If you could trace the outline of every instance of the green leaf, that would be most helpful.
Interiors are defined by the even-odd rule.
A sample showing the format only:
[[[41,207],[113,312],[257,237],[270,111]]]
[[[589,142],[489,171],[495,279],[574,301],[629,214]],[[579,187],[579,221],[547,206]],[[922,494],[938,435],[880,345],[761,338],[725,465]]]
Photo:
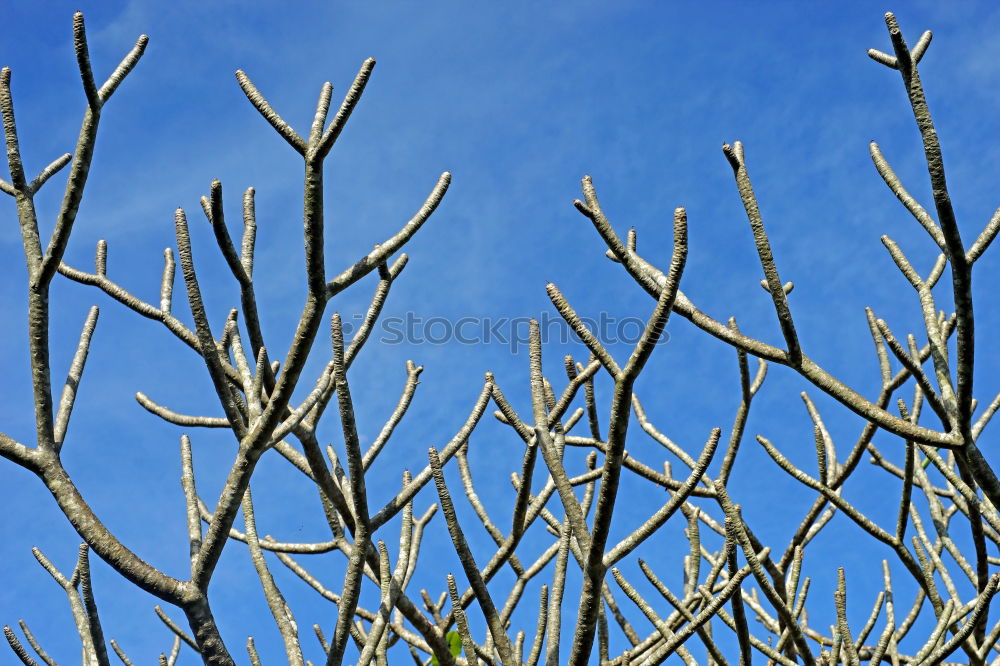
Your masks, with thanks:
[[[452,656],[459,656],[462,651],[462,642],[460,634],[455,631],[451,631],[446,634],[446,636]]]
[[[447,640],[451,654],[456,657],[460,655],[462,651],[462,643],[460,634],[455,631],[451,631],[446,634]],[[441,666],[439,661],[436,656],[432,655],[432,658],[431,662],[432,666]]]

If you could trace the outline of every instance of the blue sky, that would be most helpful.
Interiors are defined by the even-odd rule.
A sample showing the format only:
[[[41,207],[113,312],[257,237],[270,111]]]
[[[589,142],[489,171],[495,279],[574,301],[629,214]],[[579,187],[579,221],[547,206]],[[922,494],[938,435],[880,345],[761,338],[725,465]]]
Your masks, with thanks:
[[[867,153],[874,138],[917,198],[930,203],[919,140],[897,75],[867,59],[866,48],[890,49],[881,14],[894,9],[910,41],[930,27],[936,36],[920,68],[942,142],[962,234],[970,244],[996,207],[1000,11],[988,4],[758,3],[323,3],[66,2],[8,3],[0,27],[0,64],[10,66],[23,155],[31,172],[73,147],[84,105],[72,51],[71,12],[85,11],[94,67],[100,80],[144,31],[151,39],[144,58],[105,110],[87,192],[65,260],[91,271],[96,241],[107,239],[109,275],[143,298],[157,300],[163,247],[173,246],[173,210],[188,210],[203,289],[216,327],[239,297],[197,204],[214,177],[222,181],[231,222],[246,186],[255,186],[259,225],[256,279],[270,349],[286,348],[304,295],[299,158],[248,105],[232,74],[243,68],[288,122],[305,132],[322,82],[331,80],[338,101],[365,57],[379,60],[363,100],[327,162],[327,265],[331,275],[392,233],[416,210],[442,170],[453,172],[452,186],[441,208],[407,248],[411,260],[384,310],[390,317],[529,317],[552,311],[543,286],[553,280],[581,314],[646,318],[653,303],[604,253],[600,238],[572,206],[582,175],[592,174],[606,212],[622,233],[634,225],[642,253],[655,264],[669,261],[671,211],[687,206],[691,249],[682,289],[703,310],[769,342],[781,340],[746,221],[721,144],[741,139],[783,280],[797,283],[790,300],[806,353],[867,396],[877,393],[878,372],[862,309],[869,304],[898,331],[920,330],[918,303],[878,240],[892,235],[924,274],[935,256],[933,245],[881,183]],[[57,278],[52,291],[53,377],[63,377],[88,307],[100,304],[101,317],[66,444],[65,463],[96,512],[139,554],[173,575],[185,576],[185,539],[177,428],[150,417],[132,398],[137,390],[179,411],[219,414],[207,374],[196,357],[158,325],[135,315],[96,291]],[[444,444],[464,420],[489,369],[516,407],[528,414],[527,350],[512,355],[506,344],[381,344],[373,338],[350,374],[363,440],[371,441],[399,397],[408,358],[426,367],[409,415],[369,477],[371,504],[379,507],[395,489],[402,467],[423,468],[427,446]],[[35,544],[70,571],[78,540],[35,477],[5,462],[0,493],[5,509],[0,623],[24,617],[55,658],[74,661],[79,649],[64,596],[29,553]],[[714,426],[730,428],[738,396],[735,353],[678,318],[635,389],[658,427],[694,453]],[[807,387],[791,373],[774,367],[755,405],[731,489],[754,528],[781,550],[812,497],[768,460],[751,437],[762,433],[807,469],[813,469],[811,426],[797,394]],[[0,261],[6,269],[0,292],[1,430],[29,444],[33,433],[25,334],[23,257],[12,202],[1,203]],[[838,516],[806,555],[816,617],[833,610],[831,571],[846,566],[852,622],[864,622],[887,553]],[[280,644],[242,545],[229,544],[211,593],[224,636],[239,660],[247,633],[255,636],[266,663],[279,663]],[[315,492],[270,455],[254,478],[261,530],[283,540],[326,540]],[[116,638],[137,663],[148,663],[171,643],[147,598],[95,561],[95,586],[107,636]],[[488,417],[472,439],[470,455],[480,495],[504,525],[513,495],[506,477],[520,466],[521,443]],[[994,285],[999,263],[988,253],[977,266],[978,398],[986,403],[998,391]],[[192,430],[200,491],[213,504],[232,458],[232,438]],[[444,573],[459,568],[439,516],[427,530],[422,567],[410,589],[443,590]],[[892,521],[898,485],[864,465],[845,493],[875,518]],[[335,611],[272,563],[297,615],[309,657],[318,655],[309,627],[319,621],[329,634]],[[663,495],[639,484],[625,484],[615,529],[622,534],[656,509]],[[684,545],[675,520],[643,555],[676,584]],[[861,431],[858,419],[811,389],[843,453]],[[367,279],[329,305],[347,318],[366,309],[374,283]],[[547,372],[560,386],[562,354],[585,355],[581,347],[555,342],[544,350]],[[46,234],[58,207],[61,176],[44,188],[38,207]],[[658,468],[662,454],[634,427],[628,449]],[[331,589],[339,589],[343,561],[334,556],[316,568]],[[466,530],[483,561],[493,551],[474,522]],[[312,377],[328,359],[325,335],[317,341]],[[535,601],[527,601],[518,627],[532,633]],[[901,460],[901,442],[879,437],[880,448]],[[425,491],[416,503],[418,512],[435,499]],[[325,440],[341,446],[332,421]],[[980,443],[993,459],[989,430]],[[186,650],[179,664],[198,661]]]

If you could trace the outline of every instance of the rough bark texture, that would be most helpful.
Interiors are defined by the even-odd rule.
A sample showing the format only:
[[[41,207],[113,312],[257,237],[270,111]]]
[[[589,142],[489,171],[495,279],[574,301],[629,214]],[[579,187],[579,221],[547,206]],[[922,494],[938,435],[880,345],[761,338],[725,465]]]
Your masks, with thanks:
[[[422,367],[408,362],[400,401],[368,450],[362,450],[348,376],[407,260],[400,251],[432,215],[450,186],[445,172],[410,221],[330,279],[325,261],[324,163],[370,80],[375,60],[365,61],[331,120],[332,85],[323,84],[307,135],[289,126],[242,70],[235,77],[252,106],[303,161],[304,296],[295,334],[283,355],[265,345],[253,274],[256,225],[253,188],[243,196],[241,244],[233,243],[225,218],[220,181],[213,181],[201,205],[241,296],[220,330],[202,298],[185,210],[175,211],[177,250],[193,328],[171,314],[176,263],[167,250],[158,306],[143,301],[106,275],[107,245],[100,241],[93,274],[62,263],[89,173],[103,106],[140,60],[148,40],[142,35],[101,87],[91,70],[83,16],[74,15],[73,42],[87,105],[75,150],[58,158],[29,182],[22,164],[8,69],[0,71],[0,104],[9,173],[0,190],[14,198],[27,267],[28,345],[37,441],[24,444],[0,432],[0,455],[38,476],[83,542],[75,571],[66,576],[37,548],[34,556],[68,595],[86,666],[104,666],[110,661],[88,567],[91,550],[127,581],[185,614],[190,635],[157,605],[156,611],[175,639],[159,663],[173,666],[183,644],[210,666],[233,666],[232,637],[221,635],[208,596],[224,548],[246,544],[290,664],[307,663],[297,621],[269,568],[279,561],[333,605],[324,627],[314,626],[324,663],[386,666],[407,648],[417,664],[530,666],[559,664],[652,665],[671,659],[709,663],[852,664],[996,663],[1000,625],[988,612],[1000,582],[990,550],[1000,545],[1000,481],[976,443],[1000,402],[976,401],[973,391],[975,336],[972,269],[1000,230],[999,210],[969,247],[962,240],[947,185],[941,148],[917,68],[932,39],[927,31],[909,48],[892,13],[885,16],[893,52],[869,51],[872,60],[899,72],[922,141],[936,219],[908,192],[875,142],[869,147],[877,173],[942,253],[924,278],[893,240],[882,237],[892,259],[916,293],[926,339],[896,337],[887,322],[866,311],[882,381],[877,399],[869,400],[804,354],[788,297],[794,284],[782,283],[740,141],[723,146],[751,232],[783,345],[775,346],[742,333],[735,320],[719,321],[702,312],[680,288],[689,249],[685,208],[675,210],[672,252],[653,261],[639,255],[635,230],[622,239],[609,221],[588,176],[575,207],[593,226],[613,259],[656,301],[641,336],[626,359],[617,359],[553,283],[546,288],[554,307],[581,339],[587,364],[564,358],[565,384],[544,373],[540,325],[532,321],[530,340],[530,416],[517,413],[490,372],[457,434],[429,450],[427,465],[415,475],[403,470],[400,491],[383,506],[371,506],[365,476],[410,408]],[[156,320],[202,359],[218,401],[203,411],[225,416],[183,415],[138,393],[140,405],[171,424],[230,430],[237,446],[222,490],[212,504],[199,496],[191,438],[180,440],[191,576],[182,581],[155,568],[115,535],[88,504],[59,458],[99,312],[89,313],[59,402],[52,397],[49,291],[55,273],[102,291],[139,315]],[[784,366],[865,420],[861,431],[844,456],[809,395],[802,393],[815,441],[817,474],[799,467],[763,434],[755,439],[778,467],[814,494],[788,544],[764,544],[744,516],[729,480],[741,471],[737,459],[752,402],[771,364]],[[701,450],[687,451],[656,426],[633,389],[673,313],[736,350],[740,401],[728,436],[715,427]],[[889,564],[883,560],[884,582],[864,626],[847,618],[847,575],[839,568],[834,598],[809,602],[836,608],[834,626],[810,625],[802,563],[809,544],[838,511],[853,523],[863,538],[882,543],[919,590],[908,611],[894,596]],[[255,469],[264,456],[285,458],[315,490],[330,534],[322,543],[284,543],[258,533],[250,490]],[[516,498],[508,530],[479,498],[468,455],[471,436],[491,402],[523,456],[497,456],[489,474],[510,474]],[[373,272],[379,280],[362,325],[347,342],[339,314],[332,315],[330,359],[312,383],[298,391],[332,298]],[[439,508],[466,578],[440,573],[442,596],[409,590],[425,529]],[[892,478],[884,495],[897,516],[894,527],[882,527],[849,500],[856,489],[845,484],[866,455]],[[623,479],[633,475],[645,483],[654,508],[643,523],[614,544],[611,531]],[[649,539],[671,520],[686,520],[682,582],[663,576]],[[69,164],[65,193],[44,250],[33,196],[51,177]],[[450,488],[444,470],[457,457],[463,492],[496,550],[476,553],[456,510],[457,483]],[[302,562],[333,553],[345,571],[341,588],[332,592]],[[333,399],[346,461],[328,446],[325,460],[317,430]],[[539,589],[534,637],[510,629],[513,611]],[[642,432],[670,454],[662,460],[641,461],[627,448]],[[873,443],[877,431],[893,434],[904,461],[897,465]],[[644,596],[620,565],[632,558],[658,596]],[[5,637],[22,664],[37,664],[15,630],[4,626]],[[947,276],[955,313],[938,312],[934,288]],[[416,517],[412,502],[432,481],[438,503]],[[54,664],[22,620],[23,639],[44,663]],[[362,587],[377,586],[378,608],[362,607]],[[594,383],[607,381],[611,400],[601,409]],[[261,662],[252,636],[245,645],[252,665]],[[399,532],[397,553],[385,546],[387,530]],[[925,637],[910,632],[920,618],[933,627]],[[919,423],[925,402],[939,425]],[[515,578],[507,589],[495,583],[506,568]],[[561,645],[560,627],[572,623],[572,641]],[[973,545],[966,553],[955,544],[957,531]],[[109,644],[124,664],[132,663],[113,639]],[[563,617],[564,601],[577,608],[575,620]],[[626,617],[641,617],[650,625],[638,630]],[[912,381],[910,402],[896,395]],[[687,468],[675,479],[669,461]],[[570,475],[579,457],[587,471]],[[626,598],[638,613],[621,611]],[[542,544],[541,555],[523,545]],[[759,363],[751,378],[749,356]]]

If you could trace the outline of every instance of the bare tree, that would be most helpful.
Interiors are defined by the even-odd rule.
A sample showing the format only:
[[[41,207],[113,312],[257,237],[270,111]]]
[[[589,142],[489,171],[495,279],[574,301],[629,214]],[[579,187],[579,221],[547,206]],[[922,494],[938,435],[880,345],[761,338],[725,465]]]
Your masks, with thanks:
[[[87,665],[110,664],[108,644],[124,665],[132,663],[116,640],[105,641],[90,576],[90,550],[128,581],[185,615],[187,630],[159,605],[154,609],[172,634],[173,648],[159,662],[172,665],[185,644],[207,664],[233,664],[232,638],[220,635],[208,592],[223,550],[232,540],[246,545],[290,664],[306,664],[318,650],[326,664],[386,664],[406,647],[417,664],[587,664],[632,664],[684,663],[751,664],[755,652],[774,664],[941,664],[952,658],[971,664],[999,663],[1000,620],[990,624],[989,607],[1000,583],[987,542],[1000,546],[1000,483],[976,442],[1000,404],[1000,395],[979,410],[973,391],[975,338],[971,270],[1000,230],[1000,210],[968,248],[961,238],[946,184],[941,150],[917,70],[932,33],[908,46],[892,14],[885,15],[893,51],[869,50],[870,58],[900,74],[921,137],[933,194],[933,213],[909,194],[874,141],[870,153],[880,176],[941,252],[928,272],[919,272],[891,238],[881,240],[916,293],[925,331],[900,338],[870,308],[867,313],[882,389],[871,401],[812,361],[800,345],[788,297],[794,287],[779,278],[740,142],[722,146],[745,209],[784,343],[776,348],[702,312],[679,288],[688,252],[686,211],[675,210],[672,254],[652,261],[639,254],[634,230],[623,240],[606,217],[589,176],[575,206],[593,225],[615,260],[656,303],[629,357],[616,359],[553,283],[546,288],[554,307],[583,342],[587,361],[563,358],[564,382],[544,373],[540,330],[533,322],[530,341],[530,414],[518,414],[489,372],[459,432],[428,452],[428,464],[415,474],[402,469],[400,491],[382,507],[370,506],[365,477],[410,406],[422,368],[409,362],[399,403],[373,443],[362,451],[348,377],[353,362],[369,339],[392,285],[408,262],[401,250],[433,213],[450,185],[444,172],[412,218],[395,234],[330,279],[324,255],[323,165],[367,85],[375,61],[365,61],[331,121],[332,85],[323,85],[307,135],[288,125],[242,70],[235,75],[249,102],[302,159],[306,294],[294,337],[282,360],[273,360],[263,336],[254,281],[256,224],[253,188],[242,195],[242,239],[237,249],[226,222],[220,181],[200,201],[222,256],[239,287],[240,304],[213,326],[199,285],[185,210],[175,211],[177,251],[193,327],[173,314],[174,253],[165,251],[159,304],[143,301],[108,275],[106,243],[98,243],[93,273],[62,262],[86,183],[103,106],[140,60],[148,39],[144,35],[101,86],[92,72],[82,14],[73,23],[76,54],[87,103],[77,146],[29,180],[21,160],[8,68],[0,72],[0,102],[10,175],[0,186],[16,203],[28,272],[29,347],[36,426],[32,447],[0,433],[0,455],[38,476],[83,541],[73,573],[64,574],[37,548],[34,556],[67,594]],[[49,351],[49,288],[56,274],[97,289],[142,316],[158,322],[202,359],[212,381],[223,416],[181,414],[139,392],[135,398],[151,413],[179,427],[228,429],[237,443],[225,486],[210,506],[198,494],[191,438],[179,436],[191,575],[182,581],[148,563],[114,535],[81,495],[60,457],[99,312],[91,308],[58,402],[53,397]],[[771,363],[785,366],[866,421],[855,441],[840,453],[811,397],[803,392],[816,454],[816,473],[798,467],[763,434],[755,438],[777,465],[815,494],[788,544],[765,544],[742,515],[740,500],[728,490],[752,404]],[[700,447],[682,447],[656,427],[633,389],[672,313],[734,348],[741,401],[728,429],[714,428]],[[807,609],[810,578],[801,576],[806,548],[838,511],[855,523],[861,537],[883,543],[893,564],[883,560],[884,582],[862,627],[848,621],[845,571],[838,569],[834,626],[816,626]],[[256,523],[250,483],[260,458],[277,453],[317,491],[331,538],[321,543],[284,542],[262,534]],[[491,404],[524,450],[511,479],[515,496],[509,529],[478,497],[467,453],[471,435]],[[348,342],[338,313],[329,318],[332,351],[323,371],[302,383],[305,398],[292,402],[332,299],[372,272],[380,278],[363,324]],[[410,590],[426,526],[440,510],[463,571],[442,577],[440,597]],[[306,649],[295,617],[270,570],[278,561],[335,606],[333,628],[313,625],[317,640]],[[866,453],[894,489],[895,524],[883,527],[850,502],[847,484]],[[648,540],[672,519],[686,522],[687,549],[680,588],[670,588]],[[616,542],[611,529],[624,475],[648,485],[649,518]],[[473,552],[465,533],[480,526],[459,521],[444,468],[454,460],[465,496],[496,548],[486,558]],[[53,233],[43,248],[34,200],[39,189],[67,164],[70,169]],[[54,664],[22,619],[21,634],[6,626],[4,634],[22,664]],[[664,449],[664,460],[641,461],[625,450],[632,414],[641,430]],[[346,459],[322,442],[317,428],[334,398]],[[323,554],[347,560],[341,589],[329,590],[315,573]],[[891,571],[908,576],[919,589],[913,601],[894,599]],[[512,634],[515,609],[538,599],[533,625]],[[938,310],[936,286],[949,276],[954,313]],[[413,501],[432,481],[438,500],[418,516]],[[879,430],[898,437],[898,447],[884,453],[872,441]],[[634,604],[651,628],[636,629],[621,607]],[[636,560],[646,583],[629,581],[620,565]],[[595,383],[610,381],[610,405],[599,408]],[[508,568],[515,582],[503,590],[489,583]],[[377,606],[360,604],[364,585],[377,589]],[[261,663],[252,636],[245,642],[250,664]],[[920,425],[925,404],[940,425]],[[575,619],[561,616],[565,603],[578,606]],[[572,626],[572,641],[562,642],[563,628]],[[670,460],[686,469],[675,479]],[[913,398],[896,397],[909,383]],[[911,632],[922,621],[930,631]]]

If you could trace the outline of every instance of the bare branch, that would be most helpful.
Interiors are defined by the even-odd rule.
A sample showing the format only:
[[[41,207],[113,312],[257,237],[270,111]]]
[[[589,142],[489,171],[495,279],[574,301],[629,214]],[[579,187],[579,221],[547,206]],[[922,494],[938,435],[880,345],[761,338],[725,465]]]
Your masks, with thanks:
[[[373,442],[363,456],[363,467],[366,471],[374,461],[390,438],[394,430],[406,412],[415,392],[420,374],[423,370],[423,366],[415,366],[412,361],[407,361],[406,367],[407,371],[407,378],[402,395],[395,409]]]
[[[99,311],[97,306],[93,306],[89,312],[81,333],[77,350],[72,361],[64,387],[54,426],[54,442],[56,451],[60,450],[63,443],[79,385],[88,354],[91,340],[97,323]]]
[[[163,611],[161,607],[157,605],[154,608],[155,613],[168,629],[196,652],[200,652],[196,642],[185,632]]]
[[[435,448],[431,447],[428,453],[431,468],[446,523],[464,570],[478,602],[484,614],[501,661],[506,666],[513,666],[513,647],[503,627],[500,623],[496,608],[488,591],[461,529],[443,476],[439,454]]]
[[[29,644],[43,662],[48,666],[56,666],[56,662],[46,653],[32,633],[23,619],[19,619],[18,623]]]
[[[170,423],[181,426],[192,427],[229,428],[230,424],[228,419],[224,417],[190,416],[177,413],[151,400],[143,392],[136,392],[136,401],[151,413]]]
[[[363,63],[332,122],[317,143],[311,136],[310,147],[316,158],[321,160],[326,157],[342,131],[361,96],[375,66],[375,58],[368,58]],[[318,127],[322,128],[322,123],[318,123]],[[318,130],[313,132],[318,135]]]
[[[56,174],[71,161],[72,157],[71,153],[65,153],[54,160],[39,173],[27,186],[27,190],[34,195],[45,183],[49,179]]]
[[[37,662],[30,656],[13,631],[8,625],[4,625],[3,630],[5,636],[12,650],[25,666],[39,666]]]
[[[756,196],[751,185],[745,164],[742,143],[738,141],[731,146],[725,143],[723,150],[733,169],[740,195],[750,222],[759,257],[765,276],[768,291],[771,295],[782,332],[786,342],[790,366],[796,367],[800,364],[802,355],[787,301],[787,292],[783,289],[773,257],[771,248],[759,210]]]
[[[243,70],[237,70],[235,74],[238,83],[246,96],[251,103],[271,126],[300,154],[306,156],[306,143],[280,116],[270,105]]]
[[[440,203],[450,184],[451,174],[444,172],[418,212],[407,222],[399,232],[379,245],[374,250],[338,275],[326,284],[326,297],[330,299],[381,265],[410,239],[428,219]]]
[[[869,145],[870,152],[872,160],[879,174],[893,193],[920,224],[942,251],[947,251],[944,236],[937,224],[926,211],[907,191],[883,155],[877,143],[873,140]]]
[[[262,585],[267,603],[284,642],[286,655],[293,666],[304,666],[304,660],[298,638],[297,626],[291,611],[276,584],[265,561],[257,536],[255,517],[251,491],[248,487],[244,496],[242,506],[247,532],[247,541],[254,566]]]

